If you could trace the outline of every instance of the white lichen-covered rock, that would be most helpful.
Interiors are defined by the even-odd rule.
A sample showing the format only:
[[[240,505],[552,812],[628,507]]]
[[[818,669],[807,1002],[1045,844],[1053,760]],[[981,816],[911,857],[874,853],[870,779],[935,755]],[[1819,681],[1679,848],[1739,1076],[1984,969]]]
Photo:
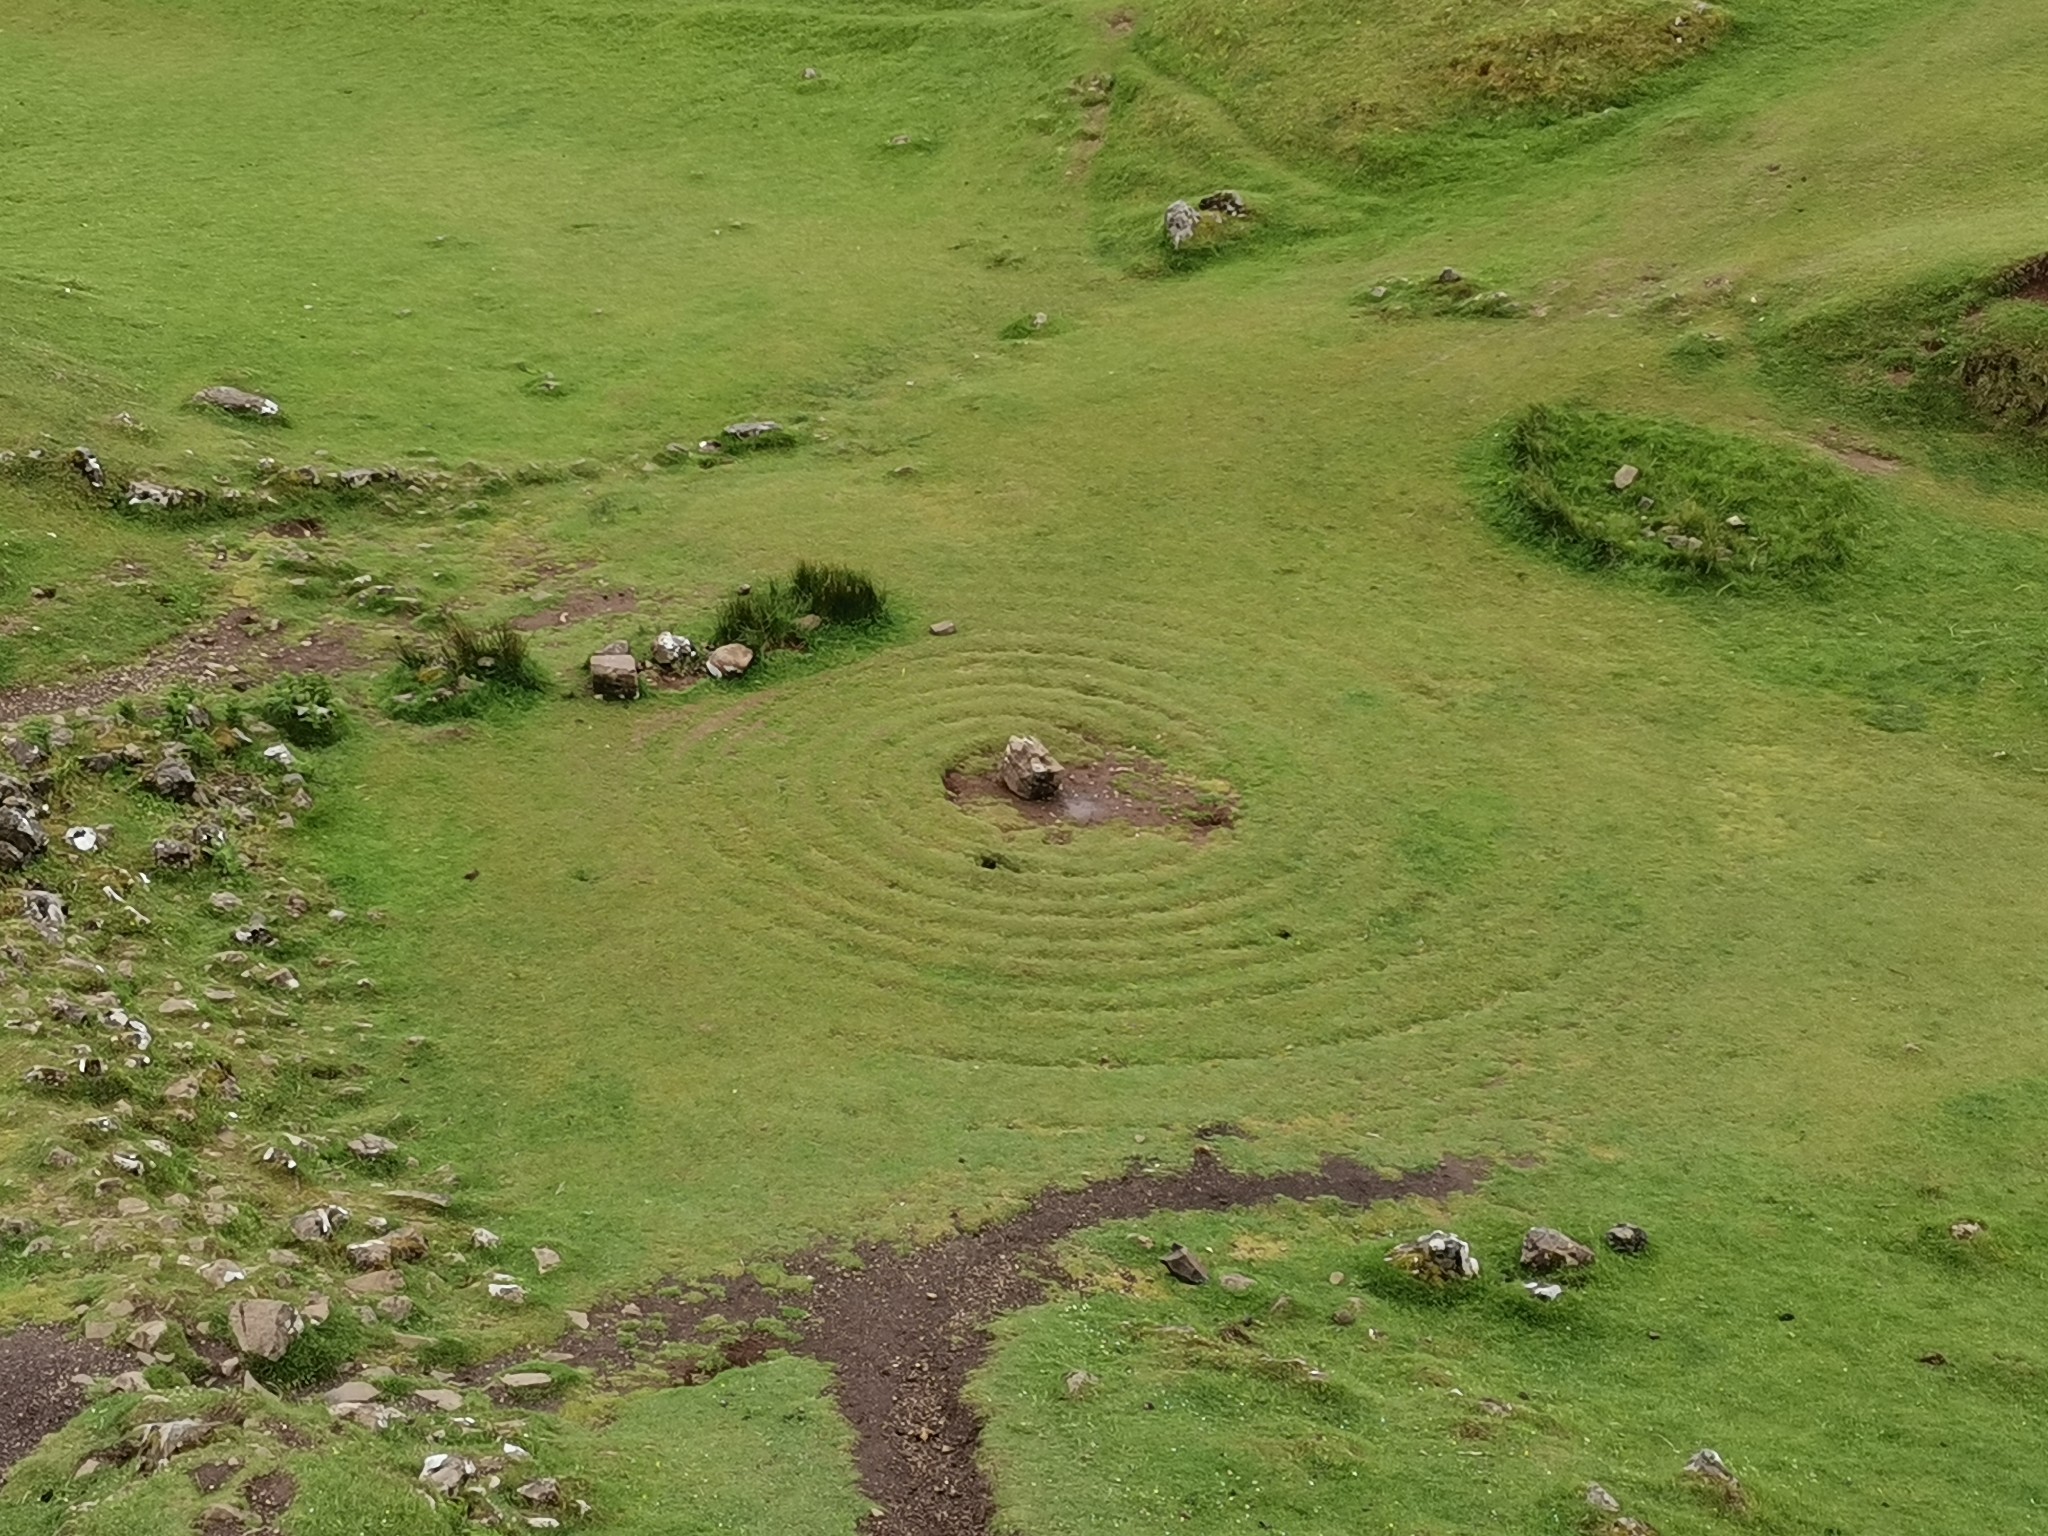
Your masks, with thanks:
[[[1480,1272],[1479,1261],[1466,1242],[1455,1234],[1437,1230],[1415,1240],[1398,1245],[1387,1254],[1386,1261],[1417,1279],[1430,1284],[1457,1283],[1477,1277]]]
[[[1009,739],[998,764],[998,777],[1008,791],[1023,800],[1048,800],[1058,796],[1065,769],[1036,737],[1014,736]]]
[[[273,418],[281,413],[279,403],[273,399],[231,386],[220,385],[199,390],[192,398],[195,404],[216,408],[232,414]]]

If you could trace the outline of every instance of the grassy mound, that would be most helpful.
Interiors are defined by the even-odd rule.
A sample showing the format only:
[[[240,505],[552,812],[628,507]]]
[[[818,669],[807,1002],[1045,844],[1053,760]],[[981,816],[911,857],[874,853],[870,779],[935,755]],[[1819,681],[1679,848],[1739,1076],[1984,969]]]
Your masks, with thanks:
[[[1134,40],[1144,60],[1218,101],[1268,151],[1375,174],[1384,172],[1418,131],[1498,117],[1541,122],[1600,110],[1633,98],[1657,75],[1709,48],[1726,33],[1730,18],[1718,5],[1701,12],[1646,0],[1567,0],[1541,8],[1504,0],[1448,8],[1421,0],[1393,0],[1365,11],[1337,0],[1290,0],[1254,7],[1228,0],[1168,0],[1145,11]]]
[[[1524,536],[1590,563],[1648,565],[1721,580],[1809,575],[1845,562],[1862,497],[1849,476],[1799,452],[1682,424],[1567,407],[1534,406],[1521,415],[1506,433],[1494,501],[1505,524]]]
[[[1958,430],[1991,428],[2018,442],[2048,445],[2048,254],[1992,272],[1947,273],[1871,301],[1864,298],[1833,303],[1764,338],[1771,366],[1782,382],[1812,388],[1874,420],[1891,424]]]

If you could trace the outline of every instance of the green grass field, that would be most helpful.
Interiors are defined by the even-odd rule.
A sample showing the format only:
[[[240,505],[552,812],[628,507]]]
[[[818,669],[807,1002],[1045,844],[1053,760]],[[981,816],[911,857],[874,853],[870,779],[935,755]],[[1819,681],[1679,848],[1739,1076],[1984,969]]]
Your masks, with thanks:
[[[403,1319],[364,1324],[348,1362],[428,1371],[554,1349],[573,1310],[869,1241],[920,1243],[1139,1162],[1181,1167],[1203,1125],[1235,1167],[1489,1159],[1494,1172],[1448,1204],[1282,1205],[1109,1223],[1063,1250],[1077,1288],[1005,1319],[972,1391],[1003,1534],[1618,1532],[1584,1502],[1591,1481],[1665,1536],[2041,1530],[2048,1413],[2048,1043],[2038,870],[2048,858],[2048,352],[2016,266],[2048,251],[2048,36],[2013,0],[1374,3],[655,5],[646,0],[305,4],[277,14],[194,0],[0,4],[0,691],[78,681],[241,607],[332,642],[347,733],[299,756],[313,806],[242,829],[209,871],[132,881],[184,813],[62,760],[52,825],[112,824],[110,848],[30,867],[74,909],[63,956],[0,896],[0,1018],[49,1024],[48,993],[108,986],[136,1013],[219,979],[227,929],[262,909],[301,981],[289,1031],[241,999],[211,1042],[123,1075],[125,1136],[166,1138],[148,1223],[119,1220],[85,1100],[20,1087],[65,1029],[1,1035],[0,1327],[87,1317],[128,1296],[218,1340],[227,1303],[177,1260],[259,1263],[324,1189],[375,1202],[340,1141],[375,1130],[453,1193]],[[691,1388],[615,1380],[467,1432],[425,1413],[379,1436],[300,1403],[249,1407],[236,1454],[298,1477],[283,1536],[464,1530],[461,1506],[418,1497],[420,1456],[515,1435],[590,1508],[564,1525],[629,1534],[881,1531],[819,1364],[782,1356]],[[581,669],[602,643],[709,632],[722,599],[811,559],[851,563],[887,588],[892,622],[769,656],[747,680],[600,704]],[[1045,829],[942,783],[1024,730],[1070,761],[1136,751],[1235,801],[1219,830]],[[0,1533],[93,1536],[203,1528],[189,1480],[73,1469],[123,1427],[169,1410],[111,1396],[0,1484]],[[422,721],[391,703],[415,608],[485,622],[564,612],[529,636],[547,688]],[[1653,1237],[1544,1305],[1522,1292],[1514,1250],[1532,1223],[1589,1240],[1626,1219]],[[1447,1300],[1398,1284],[1385,1248],[1439,1225],[1476,1244],[1482,1277]],[[191,516],[112,506],[63,463],[82,443],[108,471],[211,491]],[[1178,253],[1161,236],[1165,205],[1231,187],[1253,215]],[[1255,1289],[1172,1288],[1134,1235],[1187,1243]],[[276,477],[264,461],[448,476],[336,495]],[[162,1089],[205,1058],[231,1065],[244,1097],[179,1118]],[[714,460],[687,449],[755,416],[791,426],[793,446]],[[281,419],[245,423],[185,403],[217,382],[274,395]],[[1749,1490],[1731,1509],[1679,1476],[1699,1447],[1717,1447]],[[346,1274],[330,1252],[249,1283],[297,1301]],[[184,1357],[149,1368],[178,1412],[226,1397]],[[242,1213],[226,1226],[152,1224],[218,1182]],[[287,1134],[323,1139],[294,1183],[252,1157]],[[1481,313],[1432,296],[1444,267],[1510,299]],[[476,1282],[501,1263],[529,1301],[495,1307]],[[219,770],[288,788],[232,743]],[[489,1264],[461,1252],[474,1224],[504,1238]]]

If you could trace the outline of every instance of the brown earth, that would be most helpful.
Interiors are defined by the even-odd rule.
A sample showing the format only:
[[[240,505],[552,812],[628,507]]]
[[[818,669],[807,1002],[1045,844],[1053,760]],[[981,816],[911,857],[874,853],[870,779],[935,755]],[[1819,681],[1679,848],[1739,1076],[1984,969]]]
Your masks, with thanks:
[[[243,1497],[253,1510],[272,1522],[292,1506],[299,1490],[296,1480],[288,1471],[276,1470],[251,1479],[242,1489]]]
[[[1213,829],[1233,825],[1236,809],[1234,799],[1199,787],[1173,775],[1162,763],[1138,755],[1110,753],[1094,762],[1067,767],[1058,796],[1048,800],[1018,800],[992,771],[975,773],[959,767],[944,774],[945,791],[956,803],[999,802],[1033,823],[1063,828],[1120,822],[1138,827],[1186,829],[1199,842]]]
[[[64,1425],[84,1407],[85,1393],[69,1378],[78,1374],[108,1376],[128,1369],[130,1362],[114,1351],[79,1341],[62,1327],[31,1326],[0,1336],[0,1478],[50,1433]]]
[[[638,605],[634,589],[624,588],[611,591],[577,593],[553,603],[550,607],[537,613],[521,616],[510,621],[513,629],[530,632],[563,626],[594,617],[633,613]]]
[[[329,628],[291,641],[268,631],[268,621],[252,609],[237,608],[130,663],[56,683],[20,685],[0,690],[0,720],[17,720],[84,707],[96,707],[124,697],[158,692],[177,683],[214,683],[224,686],[243,686],[279,673],[338,672],[361,664],[352,632]]]
[[[1401,1197],[1439,1198],[1471,1188],[1488,1172],[1486,1163],[1448,1158],[1434,1167],[1389,1177],[1346,1159],[1328,1159],[1318,1170],[1266,1175],[1231,1171],[1205,1146],[1198,1146],[1191,1167],[1180,1173],[1128,1172],[1078,1188],[1048,1192],[1015,1217],[907,1252],[880,1245],[861,1247],[859,1268],[840,1268],[820,1252],[792,1262],[787,1272],[812,1279],[810,1288],[777,1289],[749,1275],[697,1293],[643,1296],[592,1315],[590,1331],[571,1334],[559,1347],[576,1363],[603,1374],[654,1364],[685,1384],[752,1363],[780,1346],[834,1367],[834,1395],[855,1431],[859,1486],[880,1512],[862,1521],[867,1536],[987,1536],[994,1520],[993,1490],[976,1457],[983,1424],[963,1395],[968,1378],[988,1356],[987,1326],[1001,1314],[1038,1303],[1063,1282],[1054,1253],[1058,1242],[1099,1223],[1169,1212],[1332,1197],[1360,1206]],[[654,1344],[702,1341],[707,1349],[695,1362],[637,1356],[620,1329],[649,1329]],[[472,1384],[488,1387],[499,1365],[472,1372]]]

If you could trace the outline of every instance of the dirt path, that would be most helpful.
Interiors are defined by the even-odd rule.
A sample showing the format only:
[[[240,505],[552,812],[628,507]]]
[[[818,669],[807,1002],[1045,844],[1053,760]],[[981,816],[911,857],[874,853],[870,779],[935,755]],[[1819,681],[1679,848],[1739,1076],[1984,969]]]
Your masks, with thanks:
[[[47,1435],[65,1424],[84,1407],[85,1391],[70,1380],[75,1374],[106,1376],[127,1369],[129,1362],[111,1350],[77,1341],[69,1329],[53,1326],[31,1326],[0,1336],[0,1479]]]
[[[254,610],[236,609],[130,663],[52,684],[26,684],[0,690],[0,721],[14,721],[86,707],[96,707],[128,696],[158,692],[176,683],[214,682],[226,687],[243,678],[261,679],[279,672],[342,671],[360,663],[351,634],[333,626],[289,642],[273,635]]]
[[[1173,1175],[1132,1172],[1073,1190],[1048,1192],[1017,1217],[908,1252],[877,1246],[861,1249],[862,1268],[843,1270],[816,1254],[788,1267],[816,1281],[808,1295],[772,1291],[750,1278],[729,1283],[722,1298],[695,1304],[651,1294],[592,1315],[590,1332],[573,1335],[560,1347],[579,1364],[602,1371],[631,1363],[618,1329],[662,1318],[669,1342],[704,1337],[697,1326],[712,1313],[733,1321],[776,1317],[792,1303],[806,1312],[794,1351],[833,1366],[837,1401],[856,1432],[856,1458],[862,1491],[882,1513],[861,1523],[870,1536],[990,1536],[994,1519],[994,1493],[976,1458],[983,1425],[964,1397],[965,1384],[989,1353],[988,1325],[1001,1314],[1042,1301],[1060,1282],[1053,1252],[1060,1240],[1103,1222],[1169,1211],[1249,1206],[1280,1198],[1335,1197],[1359,1206],[1405,1196],[1440,1197],[1474,1187],[1488,1169],[1483,1162],[1448,1159],[1434,1167],[1390,1178],[1347,1160],[1331,1159],[1314,1171],[1261,1176],[1231,1171],[1205,1146],[1198,1146],[1191,1168]],[[727,1347],[722,1361],[710,1367],[671,1366],[677,1380],[689,1381],[754,1362],[779,1340],[755,1331]]]

